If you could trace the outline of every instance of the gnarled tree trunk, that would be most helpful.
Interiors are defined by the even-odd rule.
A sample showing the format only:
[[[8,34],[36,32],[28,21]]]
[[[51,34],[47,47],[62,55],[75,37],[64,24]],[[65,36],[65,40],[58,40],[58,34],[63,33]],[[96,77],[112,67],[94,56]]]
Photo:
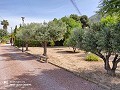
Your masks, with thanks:
[[[112,76],[116,76],[115,72],[117,67],[117,65],[120,61],[120,58],[118,58],[118,54],[115,54],[115,56],[112,62],[112,67],[110,67],[109,60],[109,59],[111,55],[111,53],[107,53],[109,54],[105,56],[107,57],[103,56],[100,52],[97,54],[95,55],[97,55],[103,59],[104,63],[104,67],[107,72],[107,74]]]
[[[105,65],[105,69],[107,70],[107,74],[111,75],[112,76],[116,76],[115,72],[117,67],[117,63],[118,64],[120,60],[119,61],[120,58],[118,58],[118,54],[116,54],[112,62],[112,67],[110,67],[109,60],[110,55],[108,58],[106,56]]]

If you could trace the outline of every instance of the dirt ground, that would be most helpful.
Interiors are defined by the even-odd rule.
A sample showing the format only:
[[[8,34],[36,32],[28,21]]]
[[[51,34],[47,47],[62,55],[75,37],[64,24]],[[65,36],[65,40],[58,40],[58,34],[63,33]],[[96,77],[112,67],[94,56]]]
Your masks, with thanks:
[[[74,53],[72,52],[72,48],[64,47],[48,47],[47,52],[49,58],[49,62],[64,68],[77,74],[80,75],[80,76],[97,83],[100,84],[110,87],[114,90],[119,90],[120,86],[120,62],[118,65],[117,72],[116,70],[117,76],[118,77],[112,77],[107,75],[105,70],[104,69],[104,64],[102,60],[100,61],[85,61],[85,59],[86,53],[84,51],[78,50]],[[29,51],[26,52],[28,52],[35,55],[42,54],[43,54],[43,48],[41,47],[29,47]]]

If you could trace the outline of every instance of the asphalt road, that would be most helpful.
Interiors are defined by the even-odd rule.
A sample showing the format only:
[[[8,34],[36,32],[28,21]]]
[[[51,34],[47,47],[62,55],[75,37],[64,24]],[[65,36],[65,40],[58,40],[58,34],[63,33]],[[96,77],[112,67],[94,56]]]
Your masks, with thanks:
[[[52,65],[48,63],[46,63],[38,62],[35,57],[34,57],[28,54],[24,53],[21,52],[21,51],[14,47],[9,45],[0,45],[0,90],[106,90],[93,83],[85,80],[72,74],[72,73],[66,71],[62,69]]]

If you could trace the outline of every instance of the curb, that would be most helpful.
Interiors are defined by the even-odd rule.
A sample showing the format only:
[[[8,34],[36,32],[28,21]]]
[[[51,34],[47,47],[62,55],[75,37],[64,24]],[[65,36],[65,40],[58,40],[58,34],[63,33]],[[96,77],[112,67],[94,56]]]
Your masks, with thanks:
[[[83,76],[76,72],[72,71],[70,71],[70,70],[63,67],[57,65],[50,62],[47,62],[53,65],[63,69],[73,74],[78,77],[80,77],[84,79],[97,85],[100,87],[101,87],[108,90],[112,90],[111,87],[105,85],[101,83],[99,83],[88,78]]]

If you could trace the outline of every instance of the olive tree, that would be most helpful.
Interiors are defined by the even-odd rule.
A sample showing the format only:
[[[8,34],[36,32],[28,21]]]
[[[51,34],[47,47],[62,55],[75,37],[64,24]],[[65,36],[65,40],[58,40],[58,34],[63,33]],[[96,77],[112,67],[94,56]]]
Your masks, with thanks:
[[[16,37],[16,38],[20,39],[25,42],[26,47],[26,51],[28,51],[28,43],[29,41],[34,39],[35,31],[36,25],[39,25],[36,23],[29,23],[31,24],[27,24],[20,28],[18,32],[17,30]]]
[[[104,64],[105,69],[109,75],[115,75],[115,71],[117,67],[117,65],[120,61],[119,55],[120,47],[120,38],[119,40],[120,35],[120,31],[117,29],[113,28],[113,26],[111,27],[104,27],[100,29],[102,30],[98,31],[90,30],[85,34],[83,41],[83,47],[82,47],[85,51],[89,51],[97,55],[101,58],[103,59],[105,66]],[[111,68],[109,63],[110,61],[110,56],[114,56],[114,58],[112,62],[113,64],[113,65]]]
[[[115,14],[119,14],[120,16],[120,0],[101,0],[100,5],[99,3],[99,8],[100,8],[98,12],[99,13],[104,15],[105,14],[111,14],[109,15]]]
[[[57,41],[63,39],[63,36],[66,31],[66,24],[60,20],[56,21],[51,21],[47,23],[44,22],[42,25],[40,25],[36,28],[35,39],[41,42],[42,46],[43,44],[44,51],[43,55],[46,56],[47,56],[47,43],[51,41]]]
[[[82,38],[78,36],[83,36],[81,35],[85,33],[84,32],[83,29],[79,28],[75,28],[71,33],[70,37],[69,38],[65,40],[64,45],[67,46],[72,47],[74,52],[76,51],[78,42],[81,42],[82,40]]]
[[[113,76],[115,75],[115,71],[117,67],[117,65],[120,61],[120,37],[119,39],[120,35],[120,21],[117,21],[115,24],[115,18],[114,20],[111,16],[112,20],[109,19],[111,18],[106,18],[99,23],[101,24],[93,24],[95,25],[94,28],[90,28],[89,30],[85,30],[84,34],[81,36],[79,36],[83,38],[82,42],[78,42],[80,43],[78,45],[79,47],[80,48],[86,51],[91,52],[95,54],[101,58],[103,59],[104,63],[104,67],[108,74]],[[110,66],[110,62],[111,60],[112,62],[112,66]],[[113,57],[112,61],[110,58],[110,57]],[[81,44],[83,45],[79,45],[80,44]]]

